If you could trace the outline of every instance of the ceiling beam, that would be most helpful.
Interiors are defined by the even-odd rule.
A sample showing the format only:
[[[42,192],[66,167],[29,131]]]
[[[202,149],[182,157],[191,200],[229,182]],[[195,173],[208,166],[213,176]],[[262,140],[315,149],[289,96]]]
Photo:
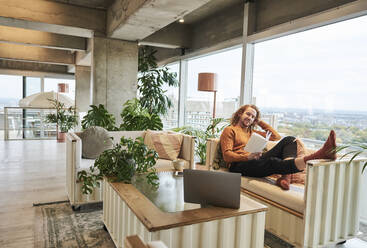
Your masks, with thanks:
[[[3,59],[21,61],[25,61],[45,63],[56,64],[70,65],[75,63],[74,54],[69,51],[61,50],[27,46],[14,44],[0,43],[0,58]]]
[[[57,49],[82,51],[86,50],[86,46],[87,42],[86,38],[70,36],[39,31],[17,28],[12,27],[0,26],[0,42],[4,43],[10,43],[48,48]]]
[[[21,0],[0,0],[0,25],[12,26],[49,32],[70,35],[74,35],[84,37],[91,37],[93,31],[101,34],[105,34],[106,18],[106,11],[72,5],[50,1],[38,0],[27,1]]]
[[[0,69],[5,70],[29,71],[46,72],[55,73],[59,73],[63,74],[68,73],[67,68],[67,66],[63,65],[54,65],[41,63],[29,62],[18,61],[4,60],[0,59]]]
[[[171,23],[176,21],[196,9],[211,1],[209,0],[188,0],[184,1],[170,0],[116,0],[110,7],[107,12],[107,36],[113,38],[128,40],[132,41],[141,40]]]

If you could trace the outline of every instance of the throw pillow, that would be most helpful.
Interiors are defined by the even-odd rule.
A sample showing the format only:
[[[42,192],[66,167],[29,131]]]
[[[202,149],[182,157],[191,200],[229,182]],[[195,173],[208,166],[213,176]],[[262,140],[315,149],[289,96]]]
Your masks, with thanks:
[[[182,140],[183,142],[183,136],[182,134],[162,132],[163,131],[155,131],[147,130],[146,135],[145,133],[144,143],[151,149],[155,150],[158,154],[159,158],[171,160],[173,160],[177,159],[181,150]]]
[[[113,147],[113,143],[111,137],[106,129],[96,126],[92,126],[83,131],[81,135],[80,135],[82,142],[82,157],[85,158],[91,159],[95,159],[105,150],[109,149]]]
[[[217,170],[221,168],[228,168],[228,167],[225,161],[224,161],[220,142],[218,142],[214,156],[212,166],[214,170]]]
[[[306,168],[304,171],[292,174],[291,173],[290,183],[293,184],[299,184],[304,185],[305,183],[307,167]],[[304,144],[300,139],[296,138],[297,146],[297,157],[300,157],[311,154],[313,151],[307,149]],[[268,177],[276,181],[277,179],[281,177],[281,175],[275,174]]]

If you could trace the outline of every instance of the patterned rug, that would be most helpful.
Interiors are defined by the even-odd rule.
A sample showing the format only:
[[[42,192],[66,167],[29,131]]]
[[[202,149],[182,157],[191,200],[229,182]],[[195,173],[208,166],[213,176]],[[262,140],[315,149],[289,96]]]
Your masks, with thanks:
[[[61,203],[63,204],[42,205],[36,207],[35,228],[35,243],[34,247],[41,248],[61,248],[65,247],[70,248],[77,248],[81,247],[86,248],[96,247],[109,248],[115,248],[114,244],[109,235],[108,232],[103,229],[102,212],[102,205],[84,205],[80,211],[73,212],[69,203]],[[268,232],[265,232],[265,247],[276,248],[290,248],[294,246],[289,244]],[[360,224],[360,230],[365,234],[358,238],[367,242],[367,225]],[[340,246],[344,248],[349,246]]]
[[[73,212],[69,203],[65,203],[61,204],[44,205],[36,207],[35,224],[35,243],[34,247],[41,248],[60,248],[64,247],[73,248],[81,247],[85,248],[94,247],[113,248],[115,247],[108,233],[103,228],[102,213],[101,206],[98,206],[83,208],[79,211]]]

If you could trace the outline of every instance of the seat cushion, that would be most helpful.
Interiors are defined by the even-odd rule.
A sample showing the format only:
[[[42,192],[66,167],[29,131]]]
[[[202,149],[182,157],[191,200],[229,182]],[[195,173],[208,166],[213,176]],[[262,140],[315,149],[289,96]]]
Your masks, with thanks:
[[[156,165],[154,166],[157,170],[158,171],[170,171],[174,170],[174,168],[171,160],[163,159],[158,159]],[[184,160],[184,169],[188,169],[189,167],[189,161]]]
[[[101,127],[94,126],[88,128],[81,133],[80,137],[82,141],[82,157],[84,158],[91,159],[95,159],[105,150],[109,149],[113,147],[113,143],[110,135],[107,130]]]
[[[289,190],[283,190],[275,184],[275,180],[269,177],[263,178],[247,177],[241,176],[241,188],[247,190],[260,196],[270,200],[300,213],[303,213],[305,207],[304,198],[304,185],[296,184],[291,184]],[[220,168],[219,171],[228,172],[228,169]]]
[[[291,184],[290,189],[286,191],[275,185],[275,180],[267,178],[257,178],[247,177],[241,176],[241,187],[256,194],[289,208],[300,213],[303,213],[305,207],[304,198],[304,185],[299,185]]]
[[[94,165],[95,159],[81,159],[80,162],[80,167],[76,169],[78,173],[79,172],[83,170],[87,171],[89,173],[91,172],[90,169],[91,166]],[[99,170],[97,169],[92,173],[95,175],[99,174]]]
[[[144,142],[149,148],[155,150],[158,154],[159,158],[164,159],[173,160],[177,159],[178,155],[180,154],[182,142],[183,140],[183,135],[178,133],[158,132],[148,130],[145,135]]]

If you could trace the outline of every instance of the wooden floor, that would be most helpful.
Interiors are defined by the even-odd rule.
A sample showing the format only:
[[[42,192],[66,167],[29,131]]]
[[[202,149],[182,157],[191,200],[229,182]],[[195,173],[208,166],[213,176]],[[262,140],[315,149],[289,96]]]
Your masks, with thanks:
[[[21,247],[33,247],[33,230],[35,209],[31,204],[45,202],[67,200],[65,189],[65,143],[58,143],[54,140],[44,141],[1,141],[0,142],[0,248]]]
[[[34,247],[33,242],[33,232],[35,208],[33,207],[33,203],[41,203],[66,200],[67,198],[65,190],[65,143],[58,143],[54,140],[36,141],[6,141],[0,140],[0,248],[7,248],[15,247],[20,248]],[[354,239],[349,241],[344,245],[337,247],[354,248],[360,248],[367,247],[367,243],[359,239]]]

